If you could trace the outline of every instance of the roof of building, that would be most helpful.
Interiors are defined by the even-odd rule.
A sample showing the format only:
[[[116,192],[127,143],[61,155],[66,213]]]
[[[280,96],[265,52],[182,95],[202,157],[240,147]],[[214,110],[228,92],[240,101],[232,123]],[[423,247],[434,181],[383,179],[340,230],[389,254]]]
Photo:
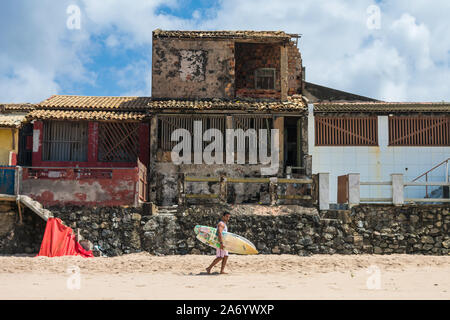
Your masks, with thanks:
[[[186,111],[213,110],[271,111],[306,111],[306,105],[300,95],[290,97],[284,102],[276,100],[266,99],[237,99],[233,100],[215,99],[188,100],[174,99],[153,99],[150,97],[104,97],[55,95],[38,104],[34,110],[30,112],[29,118],[36,119],[59,119],[94,120],[139,120],[144,118],[147,113],[152,112],[166,110]]]
[[[296,34],[288,34],[283,31],[246,31],[242,30],[238,31],[193,31],[171,30],[165,30],[157,29],[153,31],[153,37],[162,38],[206,38],[239,39],[271,39],[288,40],[294,37],[300,37]]]
[[[9,111],[13,111],[11,112],[18,111],[28,111],[33,109],[34,107],[34,105],[29,103],[20,103],[8,104],[4,104],[0,103],[0,112]]]
[[[399,113],[422,112],[428,113],[429,112],[450,112],[450,102],[350,102],[336,103],[330,102],[332,103],[320,103],[314,104],[314,111],[324,113],[342,113],[351,112],[366,113],[370,112],[379,113]]]
[[[14,112],[16,113],[0,113],[0,127],[16,128],[20,128],[23,122],[25,122],[27,113],[18,113]]]
[[[74,110],[81,110],[85,109],[92,110],[129,111],[133,111],[146,110],[148,102],[151,101],[151,97],[124,97],[102,96],[82,96],[60,95],[54,95],[49,98],[36,105],[36,109],[44,109],[51,110],[55,109]]]
[[[339,90],[323,86],[308,82],[305,82],[305,86],[304,95],[311,103],[322,102],[330,102],[347,101],[345,102],[354,101],[370,101],[375,102],[379,100]]]
[[[17,128],[21,128],[22,123],[26,121],[26,116],[29,111],[33,109],[33,105],[28,103],[17,103],[13,104],[0,104],[0,127]]]
[[[107,111],[85,110],[32,110],[28,115],[28,117],[33,119],[50,120],[117,120],[122,120],[137,121],[141,120],[145,118],[145,113],[141,112],[127,112]]]
[[[282,101],[270,99],[236,99],[232,100],[218,99],[186,100],[167,100],[155,99],[148,103],[150,110],[165,109],[175,109],[179,110],[183,109],[204,110],[221,110],[266,111],[306,111],[306,105],[300,95],[293,97],[288,97],[288,101]]]

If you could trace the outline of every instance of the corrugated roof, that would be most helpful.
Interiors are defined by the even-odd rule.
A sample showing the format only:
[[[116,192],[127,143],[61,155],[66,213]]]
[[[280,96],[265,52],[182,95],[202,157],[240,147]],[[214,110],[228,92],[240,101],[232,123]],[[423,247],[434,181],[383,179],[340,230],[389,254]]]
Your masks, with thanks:
[[[193,31],[171,30],[165,30],[157,29],[153,31],[153,37],[168,38],[219,38],[242,39],[251,38],[288,40],[299,35],[294,35],[288,34],[282,31],[243,31],[245,30],[237,31]]]
[[[332,113],[361,112],[392,113],[415,112],[450,112],[450,103],[446,102],[439,103],[427,102],[352,102],[334,103],[320,103],[314,104],[314,112]]]
[[[0,113],[0,127],[19,128],[26,119],[26,113],[20,113],[14,112],[16,113]]]
[[[113,111],[77,110],[34,110],[29,113],[28,117],[32,119],[51,120],[131,120],[139,121],[145,118],[145,113],[135,112],[121,112]]]

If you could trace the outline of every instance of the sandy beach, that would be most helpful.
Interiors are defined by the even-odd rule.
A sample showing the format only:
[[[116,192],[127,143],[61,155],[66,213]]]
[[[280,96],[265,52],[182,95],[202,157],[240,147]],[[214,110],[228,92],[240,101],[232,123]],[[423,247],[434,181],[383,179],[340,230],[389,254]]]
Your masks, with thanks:
[[[55,258],[20,256],[0,256],[0,299],[214,299],[450,299],[450,257],[410,255],[319,255],[308,257],[289,255],[230,256],[227,275],[218,275],[219,268],[215,267],[211,275],[206,274],[205,269],[214,257],[206,255],[156,256],[144,253],[116,257],[102,258],[61,257]]]

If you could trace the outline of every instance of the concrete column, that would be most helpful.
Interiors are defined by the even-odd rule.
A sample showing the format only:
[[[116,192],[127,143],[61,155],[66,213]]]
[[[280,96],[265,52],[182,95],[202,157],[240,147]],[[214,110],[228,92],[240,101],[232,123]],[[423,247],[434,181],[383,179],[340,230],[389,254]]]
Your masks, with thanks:
[[[403,205],[404,203],[404,191],[403,178],[403,174],[391,174],[392,186],[392,201],[394,205]]]
[[[388,116],[378,116],[378,142],[380,149],[384,149],[388,146],[389,142],[389,131],[388,120]]]
[[[329,180],[329,173],[319,173],[319,209],[322,210],[329,210],[330,206],[329,207],[330,200],[329,185],[330,187]]]
[[[279,131],[279,172],[283,172],[284,170],[284,117],[280,116],[282,117],[275,117],[274,120],[274,129],[278,129]]]
[[[308,104],[308,153],[309,155],[313,155],[314,148],[315,144],[315,123],[314,112],[314,108],[313,104]]]
[[[269,188],[271,205],[274,206],[277,204],[278,196],[277,197],[278,182],[276,177],[273,177],[269,178]]]
[[[352,173],[348,175],[349,192],[348,195],[349,207],[351,207],[360,203],[360,174],[356,174]]]
[[[156,115],[151,117],[150,122],[149,155],[149,168],[148,173],[149,191],[149,198],[151,202],[156,202],[156,192],[157,188],[156,181],[156,164],[157,160],[158,138],[158,119]]]

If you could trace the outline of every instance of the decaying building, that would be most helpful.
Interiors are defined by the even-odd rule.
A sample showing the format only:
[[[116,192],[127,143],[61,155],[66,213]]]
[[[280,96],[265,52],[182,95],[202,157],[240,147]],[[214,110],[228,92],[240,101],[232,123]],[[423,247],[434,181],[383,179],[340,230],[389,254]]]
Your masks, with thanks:
[[[310,168],[306,160],[307,150],[307,129],[306,104],[301,95],[303,82],[301,57],[296,45],[299,36],[282,32],[226,31],[193,32],[155,30],[153,34],[152,100],[149,110],[151,114],[151,136],[153,140],[151,147],[151,193],[160,203],[169,204],[175,201],[177,190],[177,180],[180,174],[218,176],[222,174],[238,177],[260,177],[261,165],[240,164],[230,165],[174,165],[170,158],[170,152],[176,143],[170,141],[170,133],[177,128],[183,128],[192,133],[194,120],[202,121],[203,130],[214,128],[225,134],[225,129],[278,129],[280,133],[279,170],[275,175],[284,175],[286,166],[295,167],[298,174],[306,174]],[[230,193],[236,195],[232,201],[245,202],[257,199],[263,190],[257,185],[234,184]],[[207,185],[197,186],[208,194]]]

